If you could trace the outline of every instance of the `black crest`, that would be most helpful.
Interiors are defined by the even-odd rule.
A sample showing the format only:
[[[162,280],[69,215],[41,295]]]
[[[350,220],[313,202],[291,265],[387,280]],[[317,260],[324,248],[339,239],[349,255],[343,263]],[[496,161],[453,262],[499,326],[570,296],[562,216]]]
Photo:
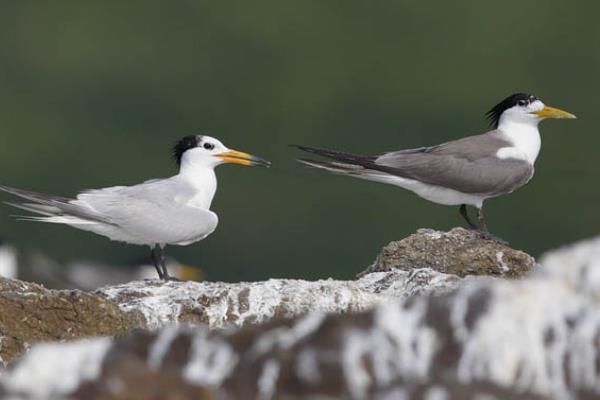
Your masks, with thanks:
[[[486,113],[486,117],[490,120],[490,124],[493,128],[497,128],[500,117],[504,111],[517,105],[521,102],[525,102],[530,103],[538,99],[534,95],[522,93],[516,93],[506,98],[496,105],[490,110]]]
[[[194,148],[198,146],[202,139],[202,135],[190,135],[184,137],[178,141],[175,145],[172,150],[172,154],[173,158],[179,166],[181,163],[181,159],[184,153],[188,150]]]

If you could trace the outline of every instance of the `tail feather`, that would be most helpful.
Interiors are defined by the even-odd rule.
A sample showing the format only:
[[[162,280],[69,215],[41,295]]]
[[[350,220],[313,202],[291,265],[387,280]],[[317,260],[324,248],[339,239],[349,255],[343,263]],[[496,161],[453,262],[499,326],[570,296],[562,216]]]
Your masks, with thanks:
[[[378,156],[371,156],[359,155],[331,150],[301,145],[290,145],[301,150],[335,160],[333,162],[310,160],[297,160],[303,163],[318,168],[325,169],[331,172],[342,173],[367,179],[379,180],[384,175],[397,175],[398,169],[377,163]],[[363,175],[368,175],[368,178]]]
[[[47,216],[55,216],[60,213],[60,209],[56,207],[49,206],[32,203],[25,203],[3,202],[6,204],[16,208],[35,213]]]
[[[349,153],[326,149],[307,146],[301,145],[290,145],[290,146],[306,152],[312,153],[349,164],[360,165],[364,165],[373,164],[376,158],[377,157],[372,156],[360,155]]]
[[[18,221],[39,222],[55,222],[51,219],[55,217],[51,217],[39,216],[41,217],[36,216],[18,215],[12,215],[12,217],[16,219]]]
[[[75,199],[72,199],[19,189],[7,186],[0,185],[0,190],[30,201],[23,203],[5,202],[14,207],[41,215],[44,217],[25,217],[27,220],[59,223],[76,224],[81,224],[102,222],[102,223],[114,225],[114,224],[99,214],[88,208],[78,204],[74,204]]]
[[[66,204],[73,200],[65,197],[57,196],[50,195],[37,192],[29,191],[11,187],[3,185],[0,185],[0,190],[39,204],[55,205],[58,203],[62,203]]]
[[[14,215],[17,221],[40,222],[61,224],[65,224],[73,226],[92,225],[96,224],[97,226],[98,222],[90,220],[84,219],[78,217],[65,215],[63,216],[58,215],[56,216],[34,216]]]
[[[324,169],[336,173],[345,174],[360,173],[360,171],[365,171],[364,167],[357,165],[339,162],[322,161],[310,159],[297,159],[297,161],[305,165],[310,166],[315,168]]]
[[[320,161],[309,159],[298,159],[299,162],[305,165],[324,170],[335,174],[348,176],[356,178],[370,181],[388,183],[390,175],[384,172],[363,167],[357,165],[338,162]]]

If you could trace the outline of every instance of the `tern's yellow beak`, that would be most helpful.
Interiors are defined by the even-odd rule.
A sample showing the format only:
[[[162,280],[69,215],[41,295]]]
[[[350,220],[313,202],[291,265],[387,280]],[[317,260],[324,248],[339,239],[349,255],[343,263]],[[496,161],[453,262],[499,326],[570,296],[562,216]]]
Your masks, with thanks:
[[[568,119],[575,119],[576,116],[560,109],[548,106],[544,106],[542,110],[532,112],[531,113],[543,118]]]
[[[268,167],[272,164],[268,161],[250,154],[238,151],[233,150],[229,150],[222,153],[216,154],[213,156],[221,158],[224,162],[229,163],[235,163],[248,166],[259,166]]]

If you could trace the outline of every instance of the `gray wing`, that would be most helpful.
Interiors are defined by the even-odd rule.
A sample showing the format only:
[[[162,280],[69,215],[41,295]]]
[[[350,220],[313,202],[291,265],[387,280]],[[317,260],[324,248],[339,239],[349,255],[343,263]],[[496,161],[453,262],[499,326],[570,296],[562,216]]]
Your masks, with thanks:
[[[493,131],[482,135],[473,136],[435,146],[387,153],[375,159],[374,168],[397,176],[421,181],[433,185],[447,187],[465,193],[492,196],[510,192],[527,183],[533,174],[533,166],[525,161],[516,159],[499,159],[495,156],[499,148],[512,145]]]
[[[154,222],[155,216],[162,215],[166,212],[174,212],[177,207],[177,198],[186,196],[185,187],[178,186],[167,178],[163,180],[153,180],[132,186],[118,186],[85,191],[78,195],[74,203],[88,206],[100,214],[105,215],[113,222],[120,225],[124,222],[144,220],[151,224],[165,223],[157,218]]]
[[[182,206],[195,193],[193,189],[171,179],[163,179],[149,181],[133,186],[120,186],[88,191],[84,192],[77,196],[75,203],[88,206],[100,214],[105,215],[115,224],[131,232],[158,232],[167,237],[187,237],[196,234],[203,229],[212,232],[218,221],[216,214],[208,210],[186,206]],[[166,225],[165,218],[169,218]]]
[[[291,145],[301,150],[329,158],[336,161],[320,161],[309,159],[297,160],[312,167],[324,169],[330,172],[371,180],[379,181],[387,175],[416,180],[433,185],[449,188],[465,193],[490,197],[513,191],[528,182],[533,174],[533,166],[524,161],[515,159],[499,159],[495,156],[499,148],[512,146],[498,131],[492,131],[481,135],[473,136],[435,146],[396,151],[377,156],[359,155],[301,145]]]

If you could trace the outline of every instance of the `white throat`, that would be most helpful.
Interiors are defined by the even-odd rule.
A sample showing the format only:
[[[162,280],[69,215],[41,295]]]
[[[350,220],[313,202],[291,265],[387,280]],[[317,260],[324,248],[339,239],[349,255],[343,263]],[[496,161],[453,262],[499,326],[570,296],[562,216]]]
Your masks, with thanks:
[[[209,210],[217,188],[217,181],[215,172],[213,166],[200,163],[196,163],[184,157],[182,160],[178,177],[184,180],[190,185],[194,192],[192,196],[184,199],[185,203],[189,205],[204,209]]]
[[[498,158],[514,158],[526,160],[531,164],[535,163],[541,147],[541,139],[538,128],[539,121],[534,120],[530,121],[516,121],[509,119],[500,119],[498,126],[498,130],[503,134],[505,138],[512,143],[512,147],[506,147],[499,150],[497,154]]]

